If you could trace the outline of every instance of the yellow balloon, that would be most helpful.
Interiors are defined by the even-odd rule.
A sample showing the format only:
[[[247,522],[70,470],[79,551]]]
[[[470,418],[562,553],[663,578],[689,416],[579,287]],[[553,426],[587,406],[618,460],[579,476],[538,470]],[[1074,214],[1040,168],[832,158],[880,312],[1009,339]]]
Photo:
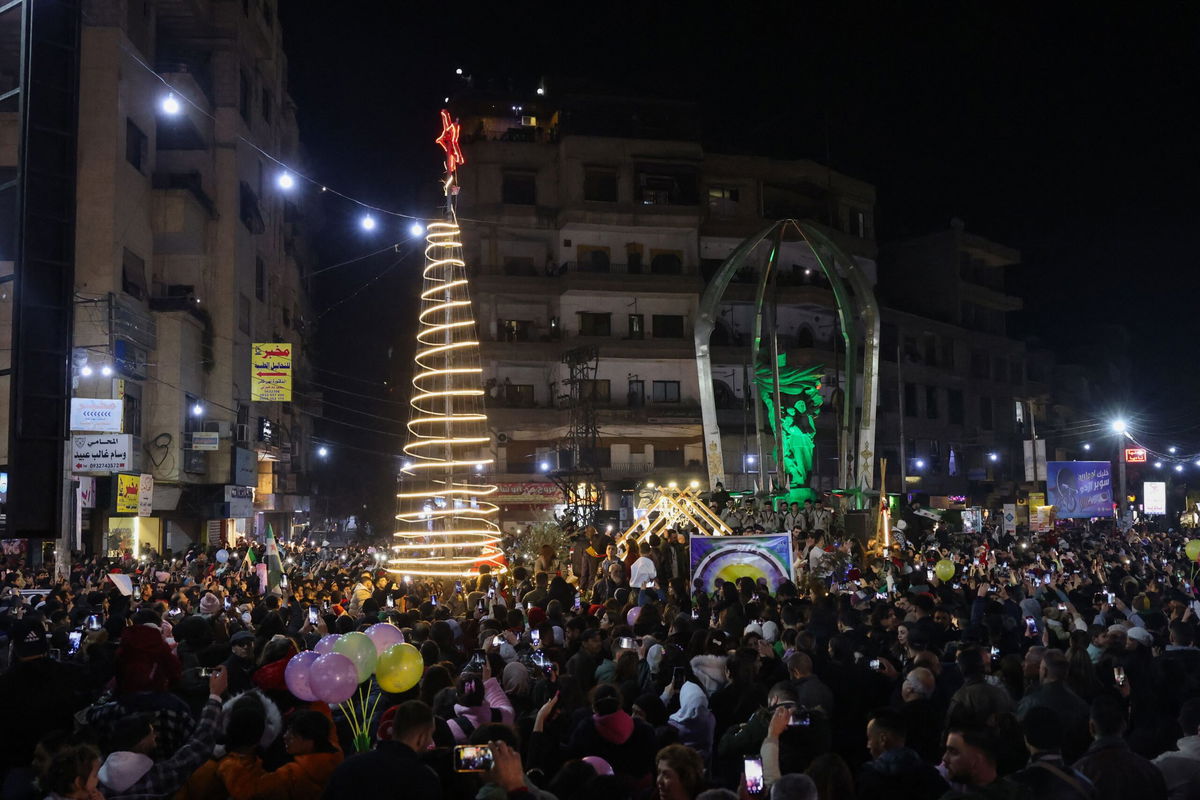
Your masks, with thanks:
[[[407,643],[398,643],[386,649],[378,658],[375,671],[376,677],[382,690],[391,693],[401,693],[410,689],[420,681],[424,671],[424,662],[417,647]]]
[[[1200,556],[1200,539],[1191,539],[1186,543],[1185,552],[1189,561],[1196,561]]]
[[[950,580],[954,577],[956,570],[954,563],[948,559],[941,559],[935,566],[935,573],[939,580],[945,582]]]

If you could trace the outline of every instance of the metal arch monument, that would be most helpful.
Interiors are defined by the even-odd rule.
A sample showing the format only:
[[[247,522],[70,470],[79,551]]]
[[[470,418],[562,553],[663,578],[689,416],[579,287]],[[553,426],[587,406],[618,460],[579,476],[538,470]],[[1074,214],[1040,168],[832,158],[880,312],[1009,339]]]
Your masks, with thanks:
[[[812,222],[789,219],[775,221],[739,244],[720,267],[702,297],[694,333],[707,466],[710,487],[724,481],[724,462],[713,386],[710,341],[716,326],[718,309],[729,283],[760,245],[770,240],[771,248],[757,285],[750,358],[759,402],[754,403],[759,470],[764,465],[762,432],[764,408],[771,410],[770,425],[775,434],[775,458],[786,481],[799,480],[802,486],[785,486],[793,499],[805,495],[811,466],[816,415],[820,407],[818,371],[787,366],[779,348],[771,306],[766,307],[770,359],[763,364],[764,306],[769,286],[774,286],[784,234],[793,229],[810,247],[832,289],[845,350],[845,389],[840,421],[839,484],[860,494],[871,490],[874,483],[875,442],[880,329],[879,312],[871,282],[860,266]],[[788,394],[792,406],[784,407],[783,394]],[[858,348],[863,347],[860,380]],[[856,400],[861,400],[861,414],[855,415]]]

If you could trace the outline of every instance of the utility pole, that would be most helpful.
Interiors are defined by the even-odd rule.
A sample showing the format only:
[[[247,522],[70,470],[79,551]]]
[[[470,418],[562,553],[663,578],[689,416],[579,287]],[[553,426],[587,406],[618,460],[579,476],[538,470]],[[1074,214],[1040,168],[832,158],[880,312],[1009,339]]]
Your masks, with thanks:
[[[899,441],[900,479],[900,494],[903,499],[907,500],[907,461],[905,449],[904,422],[904,395],[902,373],[901,346],[898,339],[896,347],[897,353],[897,385],[898,397]],[[881,491],[886,495],[886,487],[882,487]]]

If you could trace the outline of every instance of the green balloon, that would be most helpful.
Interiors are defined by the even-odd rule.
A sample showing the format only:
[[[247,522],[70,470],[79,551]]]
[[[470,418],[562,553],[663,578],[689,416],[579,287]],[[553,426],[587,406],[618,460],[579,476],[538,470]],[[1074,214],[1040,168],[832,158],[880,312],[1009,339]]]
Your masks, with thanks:
[[[379,658],[376,672],[376,676],[381,690],[391,693],[401,693],[410,689],[419,682],[424,672],[424,663],[419,651],[412,644],[400,643],[387,648]]]
[[[374,671],[378,655],[374,643],[365,633],[355,631],[344,635],[335,643],[333,651],[349,658],[355,665],[358,679],[360,683],[368,679]]]
[[[1185,550],[1188,560],[1194,562],[1200,559],[1200,539],[1191,539],[1186,542]]]
[[[954,577],[956,569],[954,563],[948,559],[941,559],[935,566],[935,573],[939,580],[946,582],[950,580]]]

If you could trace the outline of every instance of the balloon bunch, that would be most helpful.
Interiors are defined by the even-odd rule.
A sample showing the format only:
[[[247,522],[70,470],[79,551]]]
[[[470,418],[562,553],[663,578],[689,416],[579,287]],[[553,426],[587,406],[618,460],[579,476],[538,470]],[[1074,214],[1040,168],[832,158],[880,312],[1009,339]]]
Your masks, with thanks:
[[[379,695],[369,702],[369,692],[361,688],[373,675],[381,690],[390,693],[403,693],[418,683],[424,671],[424,665],[418,649],[404,641],[403,633],[391,623],[377,623],[364,631],[328,635],[319,640],[313,651],[300,652],[290,660],[285,669],[285,682],[290,692],[300,700],[341,706],[350,725],[357,751],[363,752],[370,748],[371,733],[368,727],[379,700]]]
[[[1185,554],[1191,566],[1190,582],[1194,591],[1196,582],[1197,573],[1200,560],[1200,539],[1189,539],[1185,545]]]

